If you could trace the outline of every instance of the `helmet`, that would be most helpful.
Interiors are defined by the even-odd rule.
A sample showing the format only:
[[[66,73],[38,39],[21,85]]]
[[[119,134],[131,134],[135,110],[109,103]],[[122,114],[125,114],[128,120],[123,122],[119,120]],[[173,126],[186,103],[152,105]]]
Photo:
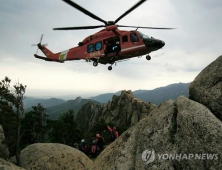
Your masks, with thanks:
[[[100,134],[96,134],[96,137],[100,137]]]
[[[119,44],[119,41],[117,41],[116,44]]]
[[[113,130],[116,130],[116,127],[113,127]]]
[[[92,144],[95,144],[97,142],[94,140],[93,139]]]
[[[86,141],[83,139],[80,141],[83,143]]]

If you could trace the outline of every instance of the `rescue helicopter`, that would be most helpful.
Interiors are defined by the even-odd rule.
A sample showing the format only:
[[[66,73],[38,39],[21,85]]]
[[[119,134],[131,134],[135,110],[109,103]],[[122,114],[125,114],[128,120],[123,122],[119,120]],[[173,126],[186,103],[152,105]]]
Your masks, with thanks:
[[[64,2],[92,18],[99,21],[103,23],[103,25],[70,27],[56,28],[52,30],[74,30],[93,29],[105,27],[100,31],[87,37],[82,41],[78,43],[78,46],[72,48],[61,52],[55,53],[51,52],[44,44],[41,44],[42,36],[39,44],[37,44],[38,48],[44,53],[46,57],[44,57],[34,54],[35,57],[42,60],[54,62],[58,62],[62,63],[66,61],[76,60],[80,60],[93,61],[93,66],[97,67],[98,63],[103,64],[109,64],[108,70],[112,70],[112,65],[120,61],[124,61],[134,57],[139,57],[145,55],[147,60],[150,60],[151,58],[149,54],[154,51],[161,49],[165,45],[164,41],[148,36],[137,30],[140,28],[147,29],[152,29],[169,30],[174,28],[147,27],[136,26],[116,25],[120,20],[131,12],[147,0],[141,0],[124,13],[114,21],[106,21],[95,15],[74,2],[70,0],[62,0]],[[121,27],[126,27],[133,28],[136,30],[128,31],[118,29]]]

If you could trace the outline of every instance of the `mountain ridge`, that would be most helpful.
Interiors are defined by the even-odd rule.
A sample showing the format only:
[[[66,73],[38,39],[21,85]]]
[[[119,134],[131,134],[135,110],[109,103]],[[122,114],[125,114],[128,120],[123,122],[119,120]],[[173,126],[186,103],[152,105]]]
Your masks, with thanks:
[[[133,95],[136,97],[140,98],[142,101],[146,102],[150,102],[154,104],[158,105],[163,102],[167,100],[165,99],[175,99],[180,95],[189,96],[189,89],[190,83],[175,83],[163,87],[159,87],[152,90],[137,90],[133,91]],[[91,97],[91,99],[97,101],[101,103],[107,103],[112,100],[112,96],[115,95],[120,95],[121,93],[121,91],[119,91],[115,93],[109,93],[101,94],[97,96]]]
[[[51,107],[56,105],[61,104],[67,101],[64,100],[59,98],[57,98],[53,97],[48,99],[39,98],[31,97],[25,97],[24,102],[24,108],[25,110],[31,108],[32,106],[36,106],[39,103],[41,103],[42,106],[46,108],[47,107]]]

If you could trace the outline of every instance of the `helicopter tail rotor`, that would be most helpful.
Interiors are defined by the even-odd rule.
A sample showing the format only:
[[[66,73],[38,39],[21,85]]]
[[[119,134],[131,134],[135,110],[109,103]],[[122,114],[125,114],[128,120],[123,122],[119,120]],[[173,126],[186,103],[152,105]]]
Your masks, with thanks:
[[[42,46],[47,46],[49,44],[42,44],[41,45],[44,34],[42,34],[40,40],[38,44],[33,44],[30,46],[37,46],[36,56],[38,52],[38,49]]]

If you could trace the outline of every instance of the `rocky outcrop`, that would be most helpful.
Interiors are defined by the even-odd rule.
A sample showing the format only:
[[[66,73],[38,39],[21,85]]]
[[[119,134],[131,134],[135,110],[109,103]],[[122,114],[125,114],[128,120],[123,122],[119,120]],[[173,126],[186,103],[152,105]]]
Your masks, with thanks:
[[[131,169],[147,169],[151,170],[176,169],[221,169],[222,165],[222,159],[221,155],[222,151],[222,123],[213,115],[209,109],[202,105],[185,97],[181,96],[176,101],[170,100],[162,104],[145,118],[122,134],[119,138],[105,149],[94,162],[92,169],[102,170],[107,169],[112,170],[116,169],[120,170]],[[174,159],[168,157],[171,155],[178,155]]]
[[[152,111],[156,108],[156,106],[150,103],[143,102],[143,101],[139,99],[134,97],[132,91],[124,91],[126,90],[122,91],[120,96],[118,96],[114,95],[111,102],[108,102],[108,104],[101,105],[97,105],[91,102],[89,102],[80,109],[77,116],[77,121],[80,127],[83,128],[87,127],[87,129],[92,128],[95,123],[96,123],[102,119],[104,119],[106,123],[112,123],[116,125],[116,126],[125,127],[129,127],[138,123],[141,119],[145,117]]]
[[[0,126],[0,158],[7,159],[9,158],[9,152],[7,147],[5,143],[5,137],[3,129],[1,125]]]
[[[80,151],[68,146],[62,144],[58,144],[46,143],[47,144],[37,143],[39,144],[34,144],[27,147],[21,152],[21,166],[26,169],[47,170],[57,170],[64,169],[83,170],[87,170],[91,167],[92,163],[92,162],[86,155],[81,152]]]
[[[0,158],[0,170],[24,170],[24,169],[14,165],[14,164],[11,163],[7,161]]]
[[[209,108],[215,115],[217,117],[222,121],[222,56],[220,56],[220,57],[209,65],[203,70],[200,73],[191,84],[189,94],[191,99],[200,103],[201,103]]]

